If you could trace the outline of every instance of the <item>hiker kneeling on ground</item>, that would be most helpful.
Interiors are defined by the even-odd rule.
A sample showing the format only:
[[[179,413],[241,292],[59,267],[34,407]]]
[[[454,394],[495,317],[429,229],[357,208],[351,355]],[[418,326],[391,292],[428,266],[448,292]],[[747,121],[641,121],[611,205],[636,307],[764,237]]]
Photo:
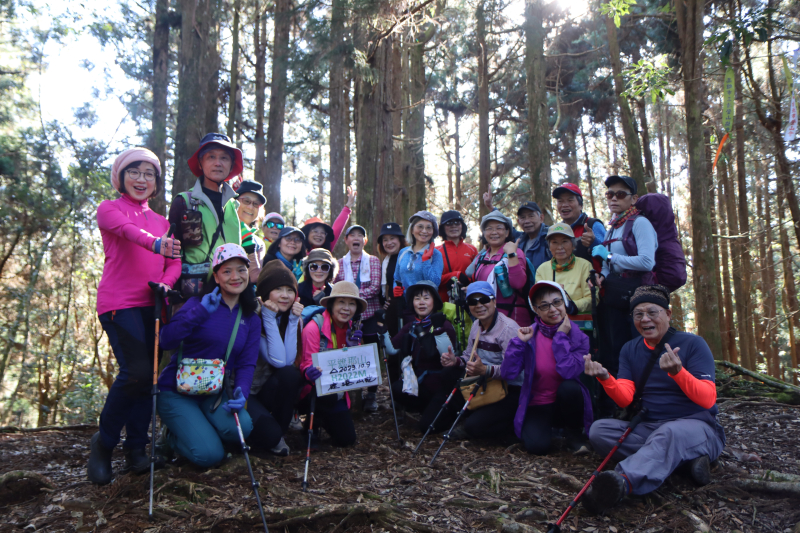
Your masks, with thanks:
[[[237,445],[240,441],[233,413],[238,413],[243,434],[247,438],[252,428],[251,418],[244,408],[249,393],[258,356],[261,321],[256,313],[257,303],[249,282],[249,259],[241,245],[228,243],[217,247],[213,254],[212,268],[213,278],[205,285],[206,295],[190,298],[163,329],[160,338],[161,349],[175,351],[159,378],[158,412],[167,430],[161,442],[165,452],[174,450],[198,466],[209,467],[218,464],[225,456],[223,442]]]
[[[519,329],[516,338],[511,339],[500,369],[500,376],[508,380],[516,379],[524,370],[524,375],[519,404],[514,421],[515,433],[521,438],[528,453],[542,455],[550,451],[553,427],[564,427],[568,450],[575,452],[581,451],[585,441],[582,434],[584,429],[588,430],[592,420],[592,407],[588,389],[580,382],[579,377],[584,368],[583,356],[589,352],[589,339],[567,315],[568,296],[561,286],[551,281],[540,281],[533,286],[529,294],[530,305],[536,316],[533,326]]]
[[[602,512],[616,504],[627,494],[643,495],[657,489],[676,468],[686,464],[693,480],[700,486],[710,483],[710,463],[718,458],[725,445],[725,433],[717,420],[714,358],[704,339],[694,334],[675,331],[670,325],[669,292],[662,285],[639,287],[635,292],[630,305],[635,326],[642,336],[625,344],[621,353],[619,375],[615,380],[602,365],[585,356],[585,373],[598,379],[610,397],[622,408],[636,403],[640,394],[642,408],[646,409],[642,421],[621,445],[614,458],[621,461],[614,470],[600,473],[582,500],[592,512]],[[607,455],[628,425],[624,420],[601,419],[592,424],[589,435],[591,443],[598,453]]]
[[[443,305],[433,281],[420,281],[409,287],[405,294],[408,306],[414,310],[415,320],[408,321],[393,339],[389,337],[387,325],[378,323],[379,331],[384,337],[384,344],[390,358],[402,360],[401,368],[411,367],[409,378],[403,378],[409,373],[404,368],[403,375],[394,374],[395,379],[391,384],[395,401],[400,408],[421,413],[417,429],[424,433],[433,421],[457,381],[464,373],[459,366],[443,367],[440,359],[457,342],[454,328],[441,311]],[[453,423],[456,412],[451,410],[437,420],[436,432]]]

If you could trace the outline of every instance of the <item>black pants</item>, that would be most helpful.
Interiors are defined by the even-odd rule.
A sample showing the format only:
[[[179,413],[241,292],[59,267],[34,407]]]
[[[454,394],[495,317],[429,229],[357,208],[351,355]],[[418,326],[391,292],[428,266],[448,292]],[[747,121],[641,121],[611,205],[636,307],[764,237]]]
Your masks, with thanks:
[[[362,322],[363,344],[378,343],[378,334],[377,317],[373,316]],[[376,385],[367,388],[368,393],[373,393],[377,392],[378,386]]]
[[[561,383],[556,394],[556,401],[552,404],[528,406],[522,428],[522,438],[525,448],[529,453],[537,455],[544,455],[550,450],[553,427],[563,427],[579,434],[583,426],[584,404],[582,390],[578,381],[572,380],[566,380]]]
[[[293,415],[293,411],[301,390],[301,374],[298,368],[292,365],[275,370],[265,383],[257,394],[248,396],[247,410],[253,420],[253,429],[248,439],[252,445],[262,448],[269,449],[275,447],[287,430]]]
[[[602,304],[598,310],[598,319],[600,332],[598,356],[598,360],[608,371],[612,376],[616,377],[618,373],[620,352],[625,343],[640,335],[634,327],[630,312],[624,309]],[[604,418],[613,417],[616,405],[601,389],[598,400],[598,418]]]
[[[409,411],[421,414],[418,424],[418,429],[422,434],[428,429],[439,412],[448,396],[456,385],[457,381],[463,376],[463,369],[459,367],[450,367],[435,375],[426,375],[419,387],[419,395],[415,396],[402,392],[403,384],[402,378],[392,382],[392,390],[395,401]],[[457,390],[453,398],[434,425],[434,431],[440,431],[450,427],[457,416],[456,403],[456,396],[461,394]]]
[[[344,447],[353,445],[356,441],[356,433],[352,417],[346,403],[346,399],[337,400],[337,395],[334,394],[315,398],[314,426],[323,428],[331,437],[334,446]],[[300,401],[298,408],[299,412],[309,416],[312,393]]]
[[[518,406],[521,386],[509,385],[506,397],[498,402],[481,407],[473,411],[467,411],[462,419],[464,420],[464,428],[471,437],[479,438],[502,437],[513,431],[513,420]],[[463,396],[457,392],[456,403],[457,410],[462,408],[465,402]]]

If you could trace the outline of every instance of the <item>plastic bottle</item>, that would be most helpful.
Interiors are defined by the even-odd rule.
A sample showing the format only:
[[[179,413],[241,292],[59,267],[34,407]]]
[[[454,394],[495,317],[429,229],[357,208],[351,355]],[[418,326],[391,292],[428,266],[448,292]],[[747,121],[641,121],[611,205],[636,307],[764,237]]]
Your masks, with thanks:
[[[494,266],[495,281],[498,289],[502,296],[507,298],[513,296],[513,289],[509,283],[508,274],[506,269],[504,263],[500,262]]]

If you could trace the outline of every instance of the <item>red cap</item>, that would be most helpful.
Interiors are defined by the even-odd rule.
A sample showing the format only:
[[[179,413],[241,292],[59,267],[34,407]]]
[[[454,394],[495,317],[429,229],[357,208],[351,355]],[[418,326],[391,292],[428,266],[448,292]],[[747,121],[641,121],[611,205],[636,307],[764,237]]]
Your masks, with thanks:
[[[562,192],[568,192],[576,195],[582,198],[582,194],[581,191],[577,185],[572,183],[567,182],[560,185],[553,190],[552,197],[557,198]]]

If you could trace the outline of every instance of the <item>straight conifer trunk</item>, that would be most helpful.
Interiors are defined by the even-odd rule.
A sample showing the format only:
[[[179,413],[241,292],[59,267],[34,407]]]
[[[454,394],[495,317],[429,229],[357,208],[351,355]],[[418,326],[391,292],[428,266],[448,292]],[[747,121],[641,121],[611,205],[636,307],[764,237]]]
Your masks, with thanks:
[[[345,26],[345,2],[341,0],[334,0],[331,7],[331,43],[332,51],[330,57],[329,80],[329,111],[330,129],[329,146],[330,156],[329,169],[330,191],[330,211],[332,219],[336,217],[344,205],[345,201],[344,174],[344,162],[346,147],[346,141],[345,136],[348,131],[348,110],[345,104],[345,76],[343,43]]]
[[[155,19],[152,55],[153,59],[153,76],[152,89],[153,97],[152,128],[148,143],[149,147],[159,159],[161,166],[162,186],[157,196],[149,201],[150,209],[166,217],[166,189],[163,185],[165,181],[167,167],[166,156],[169,71],[169,42],[170,30],[168,9],[169,5],[168,0],[157,0],[155,8]]]
[[[488,54],[486,38],[485,0],[480,0],[476,12],[476,20],[478,67],[478,102],[479,172],[479,196],[488,191],[491,185],[490,166],[489,108]],[[486,215],[489,211],[485,204],[480,201],[480,217]]]
[[[264,125],[266,98],[266,15],[262,12],[263,8],[259,0],[255,0],[255,23],[253,29],[253,40],[255,55],[255,88],[256,120],[254,136],[255,155],[254,170],[254,177],[256,181],[262,184],[267,201],[266,212],[274,211],[270,206],[270,196],[267,192],[266,155],[266,149]]]
[[[527,89],[529,173],[533,198],[545,213],[546,223],[551,223],[552,207],[551,194],[552,190],[550,160],[549,118],[545,80],[546,72],[546,63],[544,55],[544,44],[545,32],[543,25],[545,9],[543,0],[526,0],[525,21]]]
[[[289,58],[289,39],[291,23],[291,0],[275,0],[275,9],[274,34],[269,109],[266,143],[266,158],[264,182],[264,190],[267,200],[266,211],[281,212],[281,195],[282,161],[284,142],[285,109],[287,92],[287,74]]]

